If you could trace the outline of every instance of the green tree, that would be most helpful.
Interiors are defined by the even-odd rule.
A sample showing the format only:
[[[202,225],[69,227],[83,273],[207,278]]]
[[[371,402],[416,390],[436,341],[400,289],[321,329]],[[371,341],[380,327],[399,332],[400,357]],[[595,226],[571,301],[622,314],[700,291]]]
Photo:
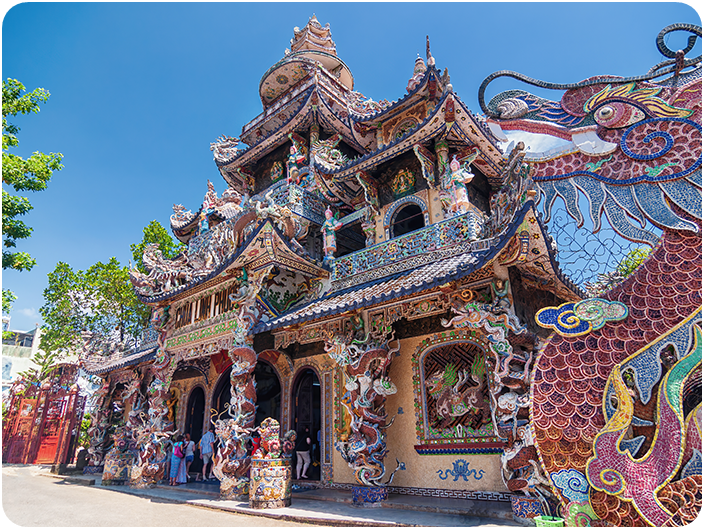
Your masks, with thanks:
[[[625,279],[629,276],[650,256],[652,249],[648,247],[640,247],[629,251],[625,257],[617,264],[614,270],[603,274],[598,274],[597,281],[593,283],[589,282],[585,282],[585,291],[589,297],[597,297],[614,288]]]
[[[11,310],[12,304],[16,299],[16,295],[8,289],[2,289],[2,314],[9,314]],[[9,331],[3,331],[3,339],[10,339],[13,333]]]
[[[58,367],[62,354],[56,351],[48,352],[39,350],[31,360],[37,367],[30,367],[28,370],[18,373],[18,376],[31,383],[43,381],[46,378]]]
[[[48,276],[48,286],[44,291],[45,303],[40,310],[44,322],[41,346],[45,351],[78,350],[82,349],[82,333],[86,331],[91,333],[94,347],[108,353],[114,350],[131,348],[139,338],[150,317],[150,309],[138,300],[129,279],[128,269],[113,257],[106,263],[98,262],[85,271],[74,271],[68,264],[60,262]]]
[[[15,251],[17,240],[29,238],[33,230],[19,218],[33,209],[28,198],[11,194],[5,190],[5,185],[15,192],[40,191],[45,189],[54,171],[62,169],[62,154],[34,152],[27,160],[7,151],[19,144],[17,134],[20,130],[18,126],[9,122],[7,117],[40,112],[40,103],[45,103],[51,94],[42,87],[25,94],[25,87],[16,79],[8,79],[2,83],[2,172],[3,190],[2,198],[3,270],[8,268],[20,271],[32,269],[36,262],[28,253]],[[3,313],[9,312],[14,296],[11,291],[3,288]]]
[[[135,267],[142,273],[148,273],[143,262],[143,256],[144,250],[147,244],[154,243],[158,244],[164,258],[171,259],[175,257],[183,251],[187,246],[174,240],[166,229],[158,222],[158,221],[153,220],[143,229],[143,239],[139,243],[130,245],[130,248]]]

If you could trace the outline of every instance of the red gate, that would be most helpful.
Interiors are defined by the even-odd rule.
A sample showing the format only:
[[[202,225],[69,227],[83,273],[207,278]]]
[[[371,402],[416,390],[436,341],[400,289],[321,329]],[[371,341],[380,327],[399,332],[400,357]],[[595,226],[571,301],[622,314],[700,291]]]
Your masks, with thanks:
[[[77,442],[86,398],[78,394],[77,380],[78,366],[66,364],[58,367],[49,379],[40,384],[18,381],[12,386],[8,417],[3,423],[3,463],[38,464],[47,464],[68,463],[72,460]]]

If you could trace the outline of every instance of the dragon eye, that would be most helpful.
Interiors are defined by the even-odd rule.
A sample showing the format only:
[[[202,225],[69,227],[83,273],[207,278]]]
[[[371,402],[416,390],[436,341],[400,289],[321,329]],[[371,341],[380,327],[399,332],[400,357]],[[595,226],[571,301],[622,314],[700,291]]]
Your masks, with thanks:
[[[605,106],[598,110],[598,117],[603,120],[607,120],[614,116],[615,112],[615,110],[611,107],[609,106]]]

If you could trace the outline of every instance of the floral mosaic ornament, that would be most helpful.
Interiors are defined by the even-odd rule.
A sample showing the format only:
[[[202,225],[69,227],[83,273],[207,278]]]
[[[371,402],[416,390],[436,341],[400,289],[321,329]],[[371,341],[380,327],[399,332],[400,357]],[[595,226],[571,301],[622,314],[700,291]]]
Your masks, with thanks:
[[[452,469],[438,470],[436,472],[441,480],[445,480],[452,476],[454,477],[453,481],[457,481],[461,477],[464,481],[468,481],[468,477],[472,477],[476,480],[480,480],[484,474],[484,470],[470,469],[467,461],[463,459],[458,459],[452,463],[453,467]]]
[[[547,307],[540,310],[536,313],[535,320],[542,327],[550,329],[563,336],[582,336],[601,328],[608,322],[622,321],[628,317],[628,309],[625,304],[615,301],[611,302],[600,298],[591,298],[575,303],[566,303],[556,307]]]

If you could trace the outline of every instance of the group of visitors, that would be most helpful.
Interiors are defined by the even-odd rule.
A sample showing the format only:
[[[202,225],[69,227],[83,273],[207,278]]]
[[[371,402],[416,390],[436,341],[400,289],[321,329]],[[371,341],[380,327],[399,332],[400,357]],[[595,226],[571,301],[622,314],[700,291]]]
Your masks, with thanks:
[[[173,486],[188,482],[189,478],[190,467],[194,459],[195,449],[196,446],[189,433],[182,435],[178,435],[175,440],[172,447],[170,466],[170,485]],[[213,446],[215,441],[214,432],[214,426],[209,429],[197,444],[200,451],[200,456],[203,462],[203,476],[205,476],[209,463],[210,465],[210,479],[214,479],[212,472],[212,458],[214,449]]]
[[[177,436],[172,446],[169,477],[171,486],[176,486],[188,482],[190,467],[194,459],[196,444],[191,439],[190,433]],[[307,473],[311,463],[311,449],[315,446],[311,439],[310,430],[307,426],[297,434],[295,448],[297,461],[296,466],[296,480],[309,479]],[[196,481],[202,475],[204,481],[211,481],[216,479],[213,473],[213,460],[215,441],[214,429],[212,425],[198,443],[202,465],[202,473],[197,476]],[[253,452],[258,447],[259,439],[253,437]]]

